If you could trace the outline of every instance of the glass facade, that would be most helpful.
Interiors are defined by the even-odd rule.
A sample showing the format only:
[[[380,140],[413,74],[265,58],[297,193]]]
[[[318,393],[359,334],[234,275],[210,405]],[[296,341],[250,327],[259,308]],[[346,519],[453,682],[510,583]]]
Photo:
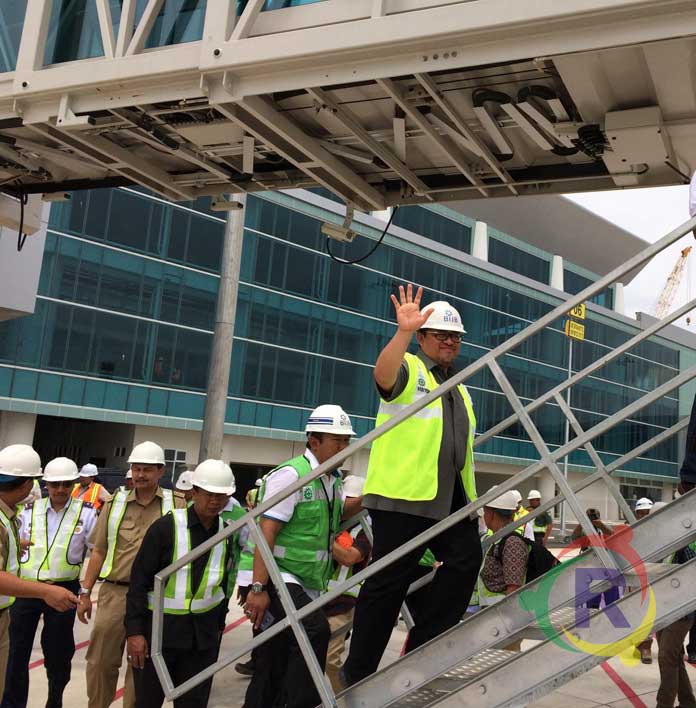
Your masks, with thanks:
[[[155,423],[177,425],[176,419],[202,419],[225,221],[209,209],[209,201],[173,205],[133,188],[74,193],[72,200],[52,205],[36,314],[0,324],[0,401],[20,400],[81,407],[115,421],[131,422],[128,415],[164,416]],[[321,402],[339,402],[352,416],[359,435],[372,429],[378,402],[371,371],[378,353],[395,331],[389,295],[401,284],[412,281],[426,288],[424,300],[447,299],[460,310],[467,332],[458,365],[467,365],[554,308],[553,298],[516,283],[516,272],[530,273],[543,259],[520,249],[507,249],[509,280],[440,253],[440,243],[468,252],[471,247],[471,227],[429,208],[409,207],[397,211],[398,224],[428,239],[429,249],[388,237],[366,263],[348,267],[328,258],[321,226],[328,213],[311,204],[283,195],[249,195],[227,413],[227,423],[265,429],[272,435],[300,430],[308,411]],[[679,346],[653,338],[573,388],[571,404],[582,426],[591,427],[675,375],[683,364]],[[523,400],[535,398],[567,377],[569,348],[561,319],[505,357],[500,363]],[[602,457],[609,462],[678,421],[679,399],[676,391],[594,442]],[[585,342],[574,342],[571,369],[577,371],[633,336],[638,329],[588,309]],[[512,413],[491,374],[486,369],[468,380],[481,432]],[[502,462],[536,459],[537,454],[521,426],[515,424],[478,450]],[[633,471],[673,477],[677,472],[676,439],[671,439],[626,467]],[[533,417],[551,448],[564,443],[564,427],[558,407],[546,404]],[[351,257],[360,244],[334,244],[335,256]],[[591,464],[584,451],[572,455],[572,464]]]

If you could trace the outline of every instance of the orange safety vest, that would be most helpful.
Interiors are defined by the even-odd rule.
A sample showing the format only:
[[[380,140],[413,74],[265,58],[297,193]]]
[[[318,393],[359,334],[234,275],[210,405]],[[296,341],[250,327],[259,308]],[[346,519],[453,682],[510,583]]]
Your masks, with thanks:
[[[94,509],[98,509],[102,506],[102,502],[99,497],[103,487],[100,483],[93,482],[88,488],[86,493],[81,498],[80,496],[81,487],[79,483],[75,484],[71,494],[72,498],[80,498],[85,502],[90,503]]]

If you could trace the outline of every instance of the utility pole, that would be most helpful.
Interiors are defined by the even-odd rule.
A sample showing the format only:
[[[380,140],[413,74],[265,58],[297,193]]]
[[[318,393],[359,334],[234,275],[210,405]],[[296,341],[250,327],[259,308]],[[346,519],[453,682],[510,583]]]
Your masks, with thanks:
[[[242,252],[246,198],[246,194],[230,195],[229,200],[241,203],[242,208],[229,211],[225,230],[213,341],[208,376],[207,393],[199,453],[199,462],[212,458],[220,459],[222,455],[224,429],[237,303]]]

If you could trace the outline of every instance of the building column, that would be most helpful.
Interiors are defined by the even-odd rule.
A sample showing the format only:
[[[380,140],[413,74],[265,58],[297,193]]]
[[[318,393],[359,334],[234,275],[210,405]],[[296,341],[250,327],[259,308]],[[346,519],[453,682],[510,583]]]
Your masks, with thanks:
[[[209,369],[206,401],[199,453],[199,462],[212,458],[220,459],[222,454],[226,411],[239,283],[243,241],[246,200],[246,194],[230,195],[230,200],[238,202],[243,206],[228,213],[223,246],[221,270],[216,312],[216,317]]]
[[[557,290],[564,291],[564,264],[563,257],[559,255],[554,255],[552,258],[550,273],[550,280],[549,285]]]
[[[620,282],[616,282],[613,287],[614,288],[613,305],[613,310],[618,313],[623,315],[625,312],[624,285]]]
[[[0,414],[0,449],[12,444],[22,444],[33,445],[37,415],[31,414],[8,411],[2,411]]]
[[[488,261],[488,245],[489,247],[487,224],[477,220],[474,227],[472,245],[472,256],[481,260]]]
[[[538,489],[541,494],[542,499],[542,503],[554,498],[555,494],[555,482],[551,475],[547,473],[543,473],[538,479]],[[549,511],[553,514],[554,510],[553,508]]]

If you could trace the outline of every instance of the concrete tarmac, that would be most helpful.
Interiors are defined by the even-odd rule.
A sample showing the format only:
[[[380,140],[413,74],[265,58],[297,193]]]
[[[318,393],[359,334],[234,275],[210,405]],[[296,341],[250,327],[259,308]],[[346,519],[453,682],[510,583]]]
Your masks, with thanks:
[[[659,671],[657,665],[657,644],[653,642],[653,663],[649,665],[637,664],[626,667],[618,657],[608,661],[608,669],[600,666],[532,704],[528,708],[654,708],[656,691],[659,685]],[[90,628],[76,621],[75,626],[75,638],[77,649],[72,666],[72,679],[64,694],[64,706],[72,708],[86,707],[85,658]],[[216,676],[209,704],[210,708],[239,708],[242,704],[249,679],[239,675],[231,665]],[[41,623],[35,641],[30,667],[30,685],[29,708],[44,708],[47,695],[47,685],[40,642]],[[222,652],[229,654],[251,638],[250,624],[244,619],[241,609],[235,604],[231,604],[226,632],[223,639]],[[405,632],[402,624],[394,631],[383,664],[391,663],[398,657],[405,640]],[[120,689],[116,694],[112,707],[120,708],[123,702]],[[125,657],[118,685],[122,690],[125,671]],[[696,680],[696,668],[686,665],[692,680]],[[523,649],[532,646],[533,642],[524,641]]]

